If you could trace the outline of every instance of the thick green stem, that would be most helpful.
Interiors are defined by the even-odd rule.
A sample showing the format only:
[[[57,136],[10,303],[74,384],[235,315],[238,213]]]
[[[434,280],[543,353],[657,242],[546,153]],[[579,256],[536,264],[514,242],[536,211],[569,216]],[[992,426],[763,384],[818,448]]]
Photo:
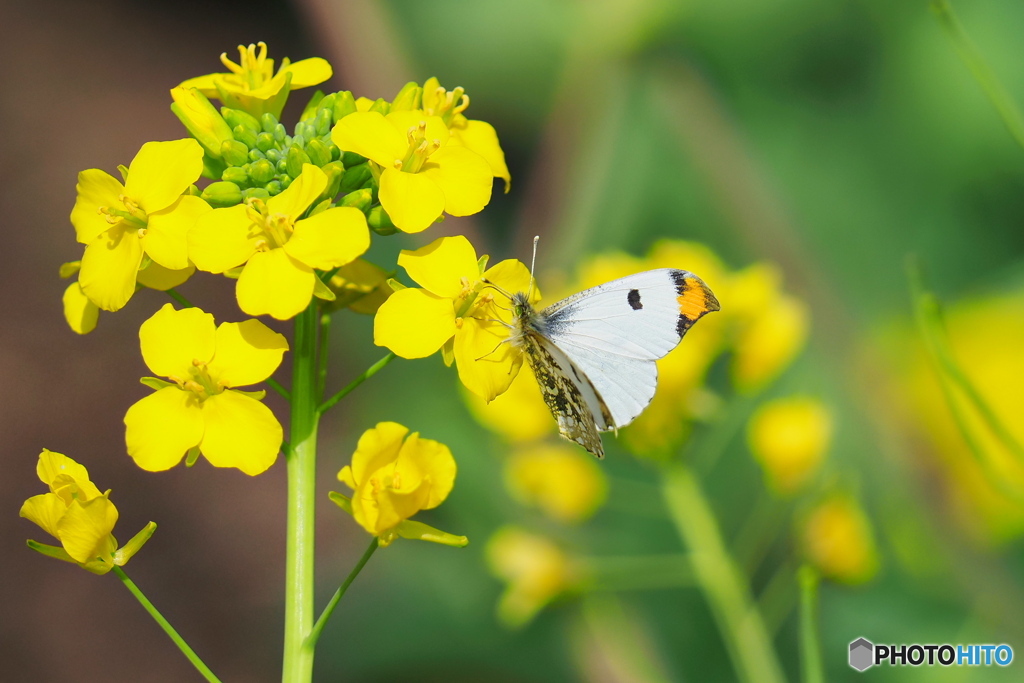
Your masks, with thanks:
[[[311,651],[304,648],[303,643],[312,629],[314,617],[314,538],[315,516],[316,445],[318,416],[316,391],[317,379],[317,310],[314,302],[295,319],[290,443],[292,452],[287,456],[288,488],[284,657],[282,678],[285,683],[307,683],[311,680],[313,659]]]
[[[373,537],[366,551],[343,583],[336,592],[318,619],[303,646],[308,649],[312,658],[317,642],[324,627],[331,616],[334,610],[349,587],[361,571],[370,558],[379,546],[378,537]]]
[[[171,625],[120,567],[114,566],[113,571],[146,610],[205,679],[212,683],[219,683],[221,682]]]
[[[748,585],[727,551],[711,507],[695,477],[684,465],[674,464],[664,472],[663,493],[673,522],[690,552],[693,573],[710,606],[739,678],[744,683],[780,683],[785,680],[761,616],[754,605]]]
[[[805,565],[799,571],[800,594],[801,598],[800,645],[802,675],[804,683],[823,683],[824,679],[817,624],[818,592],[819,576],[813,568]]]

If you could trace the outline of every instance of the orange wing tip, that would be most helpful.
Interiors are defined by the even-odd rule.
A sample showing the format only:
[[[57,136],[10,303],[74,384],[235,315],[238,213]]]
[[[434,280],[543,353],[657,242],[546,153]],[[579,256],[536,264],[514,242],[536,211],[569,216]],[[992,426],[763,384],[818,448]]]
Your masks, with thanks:
[[[677,325],[678,336],[682,337],[690,327],[706,313],[720,310],[720,304],[710,288],[699,278],[691,274],[680,271],[674,271],[678,295],[677,300],[679,305],[680,315]]]

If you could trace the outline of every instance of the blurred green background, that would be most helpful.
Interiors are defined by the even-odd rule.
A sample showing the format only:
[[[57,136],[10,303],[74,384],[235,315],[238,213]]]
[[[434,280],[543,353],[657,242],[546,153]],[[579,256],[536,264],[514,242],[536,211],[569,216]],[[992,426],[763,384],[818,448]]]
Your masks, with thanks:
[[[905,261],[915,253],[930,287],[948,304],[951,341],[960,361],[1017,439],[1023,439],[1024,155],[924,2],[838,1],[481,0],[128,3],[51,1],[0,4],[0,122],[5,141],[0,204],[5,226],[4,324],[0,330],[3,533],[5,561],[0,572],[0,680],[192,680],[196,674],[118,583],[32,554],[23,539],[42,535],[16,514],[23,500],[39,491],[33,463],[44,445],[84,462],[101,488],[113,487],[124,536],[151,519],[161,526],[129,573],[224,681],[274,680],[280,668],[285,503],[283,461],[258,479],[200,464],[155,475],[139,471],[124,454],[121,416],[140,393],[136,328],[165,298],[152,290],[86,337],[75,337],[61,319],[58,264],[80,256],[68,219],[78,170],[126,163],[145,140],[182,137],[166,91],[188,77],[219,70],[218,55],[240,44],[266,40],[274,57],[325,56],[336,68],[328,89],[390,99],[406,81],[436,76],[449,88],[462,84],[472,98],[471,116],[496,126],[514,182],[479,216],[448,221],[424,235],[379,240],[371,254],[381,263],[443,234],[465,234],[491,259],[528,258],[532,236],[541,235],[537,272],[551,282],[568,281],[588,256],[616,250],[642,255],[662,237],[704,243],[733,271],[764,261],[779,267],[786,292],[806,302],[811,328],[805,350],[759,395],[730,399],[725,367],[713,366],[706,386],[724,401],[686,448],[730,552],[753,538],[758,558],[745,576],[761,607],[787,680],[801,680],[796,569],[804,559],[799,523],[822,496],[839,491],[858,501],[872,528],[879,570],[857,585],[824,579],[820,594],[820,637],[826,680],[858,680],[847,664],[848,642],[1009,643],[1024,656],[1023,509],[979,476],[915,335]],[[485,541],[507,523],[550,536],[571,556],[589,558],[664,556],[687,551],[660,498],[658,466],[632,456],[606,434],[608,501],[583,525],[558,524],[513,499],[502,480],[508,445],[473,419],[463,402],[455,374],[436,358],[395,362],[343,403],[321,427],[318,586],[325,602],[365,548],[366,534],[326,500],[361,431],[381,420],[396,420],[452,447],[460,472],[452,497],[423,520],[472,539],[465,550],[401,541],[375,555],[319,641],[317,681],[726,681],[738,678],[705,596],[696,585],[643,586],[646,568],[628,572],[620,587],[564,596],[519,629],[504,628],[494,612],[504,585],[487,569]],[[814,484],[786,499],[771,494],[744,438],[745,420],[761,400],[796,394],[818,398],[831,412],[835,433]],[[963,25],[1008,91],[1024,102],[1023,5],[1009,0],[980,0],[956,5]],[[340,387],[384,353],[372,344],[372,319],[345,312],[335,320],[333,384]],[[1020,661],[1007,668],[876,668],[864,675],[880,680],[1019,680]],[[181,290],[220,318],[237,319],[230,287],[204,276]],[[703,433],[725,433],[720,458],[701,461]],[[1021,464],[1000,457],[1006,480],[1019,485]],[[308,95],[300,90],[285,111],[290,126]]]

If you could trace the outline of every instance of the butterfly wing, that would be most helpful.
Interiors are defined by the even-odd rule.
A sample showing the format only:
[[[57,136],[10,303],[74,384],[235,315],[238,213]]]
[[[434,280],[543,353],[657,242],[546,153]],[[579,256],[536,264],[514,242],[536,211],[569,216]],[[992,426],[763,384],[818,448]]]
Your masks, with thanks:
[[[606,430],[625,426],[638,416],[654,397],[657,381],[657,361],[677,346],[688,329],[706,312],[719,310],[718,300],[700,278],[686,271],[671,269],[659,269],[631,275],[584,291],[558,302],[540,313],[536,322],[537,331],[564,353],[570,363],[583,372],[612,417],[601,429]]]

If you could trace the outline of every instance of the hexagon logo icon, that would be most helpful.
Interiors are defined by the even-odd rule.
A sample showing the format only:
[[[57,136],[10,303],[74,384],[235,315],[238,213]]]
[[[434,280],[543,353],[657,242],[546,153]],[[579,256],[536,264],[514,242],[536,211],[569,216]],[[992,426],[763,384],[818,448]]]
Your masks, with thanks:
[[[861,672],[873,666],[873,644],[862,636],[849,644],[849,665],[853,668]]]

